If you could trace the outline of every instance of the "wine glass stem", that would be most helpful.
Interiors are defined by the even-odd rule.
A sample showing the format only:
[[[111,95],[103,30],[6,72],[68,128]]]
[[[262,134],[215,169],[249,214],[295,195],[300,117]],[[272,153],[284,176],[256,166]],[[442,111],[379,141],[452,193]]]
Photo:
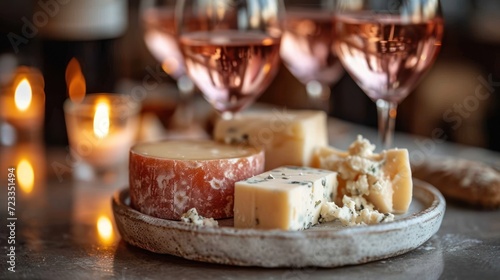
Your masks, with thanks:
[[[330,87],[326,84],[314,80],[306,83],[306,91],[312,107],[315,109],[319,109],[329,113]]]
[[[174,127],[183,128],[189,127],[193,123],[194,119],[194,112],[192,106],[192,101],[195,89],[193,82],[189,79],[187,75],[183,75],[177,79],[177,87],[179,91],[179,98],[177,106],[175,110],[172,122]]]
[[[383,148],[391,148],[394,134],[394,127],[397,114],[397,108],[398,104],[397,103],[379,99],[376,101],[378,116],[378,125],[379,135]]]

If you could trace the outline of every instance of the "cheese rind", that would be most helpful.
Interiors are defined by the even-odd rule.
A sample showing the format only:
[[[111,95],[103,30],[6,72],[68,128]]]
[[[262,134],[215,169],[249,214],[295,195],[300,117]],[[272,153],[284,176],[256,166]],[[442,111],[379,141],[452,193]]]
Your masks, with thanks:
[[[336,200],[337,204],[341,205],[340,201],[344,194],[350,196],[357,195],[364,196],[369,202],[373,203],[376,209],[383,213],[405,213],[408,209],[412,199],[412,192],[413,186],[408,151],[405,149],[392,149],[383,151],[379,154],[373,153],[374,147],[369,141],[358,135],[358,139],[350,146],[348,151],[344,152],[331,147],[319,147],[315,150],[312,161],[311,166],[317,168],[321,168],[339,172],[339,192]]]
[[[235,184],[234,224],[235,228],[249,228],[295,230],[306,229],[318,223],[322,205],[336,196],[337,184],[336,173],[331,171],[302,167],[287,166],[274,169]]]
[[[270,170],[277,167],[287,165],[306,166],[310,164],[313,151],[316,146],[326,146],[328,142],[327,129],[327,118],[325,113],[321,111],[295,110],[281,110],[274,109],[273,111],[253,112],[243,113],[232,119],[228,120],[221,119],[216,124],[214,130],[214,140],[233,144],[244,143],[248,143],[253,146],[262,147],[265,149],[266,157],[266,163],[265,170]]]
[[[178,220],[184,212],[195,207],[201,215],[208,218],[227,218],[233,216],[234,191],[234,183],[263,172],[264,166],[264,150],[252,147],[238,147],[210,141],[162,141],[164,142],[144,143],[138,144],[130,149],[129,177],[131,204],[133,208],[145,214],[160,218]]]

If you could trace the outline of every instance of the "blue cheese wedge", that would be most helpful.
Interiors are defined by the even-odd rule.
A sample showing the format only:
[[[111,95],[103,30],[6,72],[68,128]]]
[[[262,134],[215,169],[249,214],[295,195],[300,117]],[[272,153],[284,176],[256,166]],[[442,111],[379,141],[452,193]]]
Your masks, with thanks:
[[[235,184],[234,203],[234,227],[239,228],[248,228],[294,230],[301,230],[306,229],[318,223],[323,204],[331,200],[336,196],[337,186],[337,173],[330,171],[305,167],[284,166],[274,169]]]
[[[340,201],[344,195],[352,197],[357,196],[361,196],[374,205],[376,210],[382,213],[405,213],[408,209],[412,199],[412,191],[413,187],[408,150],[404,149],[393,149],[385,150],[378,154],[374,153],[375,147],[368,140],[358,135],[357,140],[352,143],[347,151],[340,151],[330,147],[317,147],[314,153],[312,163],[312,167],[325,169],[335,171],[339,173],[339,187],[338,196],[336,200],[337,204],[341,205]]]

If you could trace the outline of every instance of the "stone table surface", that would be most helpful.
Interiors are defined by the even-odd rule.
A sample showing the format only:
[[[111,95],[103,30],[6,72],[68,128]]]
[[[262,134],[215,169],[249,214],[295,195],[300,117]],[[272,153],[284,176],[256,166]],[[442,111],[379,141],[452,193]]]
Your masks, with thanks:
[[[24,155],[34,161],[35,183],[31,190],[18,187],[16,193],[15,218],[15,236],[9,240],[11,233],[7,225],[13,221],[8,219],[6,188],[1,189],[0,245],[2,249],[0,265],[0,279],[229,279],[349,279],[499,279],[500,271],[500,211],[482,211],[448,203],[441,228],[434,236],[420,247],[404,255],[360,265],[329,269],[323,268],[286,268],[268,269],[256,267],[236,267],[190,261],[173,256],[155,254],[129,245],[121,240],[114,223],[110,203],[113,192],[127,187],[127,176],[125,166],[118,176],[107,181],[87,180],[77,180],[72,177],[79,168],[78,162],[69,157],[67,149],[48,149],[39,146],[37,152]],[[500,156],[496,153],[480,149],[437,142],[431,139],[422,139],[409,135],[397,134],[394,146],[409,148],[414,159],[424,156],[440,154],[485,161],[500,168]],[[357,134],[362,134],[373,140],[376,136],[376,130],[331,119],[329,126],[331,144],[345,149]],[[17,149],[3,147],[0,152],[2,163],[0,172],[3,187],[6,183],[7,168],[16,158]],[[10,246],[15,246],[15,272],[8,271]],[[99,219],[104,221],[100,231],[98,225]],[[111,228],[105,229],[106,221],[110,222]],[[7,243],[14,238],[16,244]]]

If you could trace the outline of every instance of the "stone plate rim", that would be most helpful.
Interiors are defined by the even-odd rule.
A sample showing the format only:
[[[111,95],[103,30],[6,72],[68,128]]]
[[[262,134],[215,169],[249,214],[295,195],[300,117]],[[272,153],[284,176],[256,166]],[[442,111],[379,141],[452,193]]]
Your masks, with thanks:
[[[132,245],[159,254],[169,254],[191,260],[229,265],[271,267],[335,267],[360,264],[403,254],[417,248],[433,236],[439,229],[445,212],[446,204],[444,197],[436,188],[426,182],[413,178],[413,197],[409,212],[403,216],[397,216],[395,221],[374,225],[343,227],[334,222],[302,231],[265,230],[253,229],[238,229],[226,226],[214,227],[197,226],[176,221],[153,217],[142,213],[130,207],[128,188],[116,191],[111,199],[113,213],[118,230],[123,240]]]

